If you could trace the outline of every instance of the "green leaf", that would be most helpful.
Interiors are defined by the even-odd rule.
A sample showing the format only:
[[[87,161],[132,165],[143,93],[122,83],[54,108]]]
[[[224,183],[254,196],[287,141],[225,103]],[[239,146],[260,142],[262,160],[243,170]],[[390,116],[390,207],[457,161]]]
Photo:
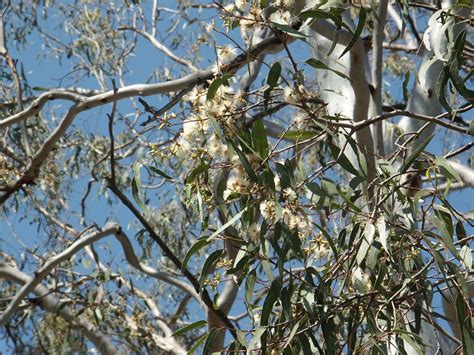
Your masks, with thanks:
[[[311,58],[307,60],[306,63],[315,68],[318,69],[330,70],[331,71],[337,75],[341,77],[350,81],[351,81],[349,77],[343,73],[339,71],[335,70],[331,68],[321,61],[314,58]]]
[[[432,135],[427,138],[413,151],[409,157],[405,160],[400,169],[400,174],[404,174],[429,143],[434,135]]]
[[[467,234],[462,222],[460,221],[459,220],[456,224],[456,235],[460,245],[462,246],[467,245],[468,240],[467,239]]]
[[[268,325],[268,321],[272,310],[275,303],[278,299],[281,292],[282,286],[280,280],[277,278],[273,280],[273,281],[263,304],[261,315],[260,326],[264,326]]]
[[[472,323],[470,315],[470,311],[467,309],[464,298],[461,294],[458,294],[456,298],[456,306],[457,316],[459,324],[461,330],[461,334],[463,347],[463,353],[468,354],[474,354],[474,333],[472,327]]]
[[[408,70],[405,74],[402,88],[403,90],[403,97],[405,102],[409,101],[408,100],[408,85],[410,77],[410,73]]]
[[[283,139],[296,140],[306,140],[314,137],[320,134],[320,132],[308,131],[295,130],[293,131],[288,131],[284,133],[282,137]]]
[[[272,22],[272,25],[279,30],[293,37],[297,38],[301,38],[303,39],[310,36],[308,36],[298,31],[292,27],[288,25]]]
[[[356,256],[356,260],[358,265],[361,265],[365,258],[369,249],[373,242],[376,229],[374,225],[372,223],[368,222],[364,230],[363,237],[362,241]]]
[[[200,278],[200,282],[201,286],[206,277],[214,266],[215,264],[220,258],[224,251],[222,250],[216,250],[208,256],[202,268]]]
[[[448,83],[449,79],[449,67],[445,67],[444,69],[440,71],[436,84],[436,91],[437,97],[441,105],[449,112],[451,111],[451,108],[446,98],[447,96],[446,91],[446,87]]]
[[[218,331],[218,330],[214,328],[209,331],[209,334],[203,347],[203,349],[202,353],[208,355],[206,354],[211,354],[210,350],[213,343],[214,338],[216,335]]]
[[[474,136],[474,120],[471,120],[469,123],[468,134],[472,136]]]
[[[198,239],[193,245],[187,253],[182,263],[182,264],[181,268],[183,272],[186,268],[187,264],[189,261],[192,255],[199,251],[201,249],[208,245],[210,243],[206,240],[208,239]]]
[[[207,331],[203,336],[200,337],[197,341],[191,348],[187,353],[187,355],[189,355],[194,354],[197,349],[207,338],[209,334]]]
[[[279,62],[275,62],[272,66],[269,72],[267,79],[267,84],[272,88],[274,88],[278,83],[281,73],[281,66]]]
[[[461,249],[459,253],[461,258],[461,260],[465,267],[468,271],[471,271],[472,267],[472,260],[473,262],[472,255],[472,251],[469,247],[468,245],[464,245]]]
[[[187,325],[175,331],[171,336],[172,337],[178,336],[183,334],[194,329],[197,329],[207,325],[207,322],[203,320],[201,320]]]
[[[355,168],[347,157],[341,150],[339,147],[334,144],[330,144],[330,148],[334,158],[337,159],[338,163],[347,171],[355,176],[361,176],[361,173]]]
[[[267,134],[262,120],[258,120],[254,122],[252,132],[252,140],[253,146],[255,150],[259,155],[263,159],[267,159],[269,152],[269,148],[267,138]]]
[[[361,34],[365,24],[367,14],[366,10],[362,7],[360,9],[358,23],[353,37],[350,42],[344,50],[339,57],[340,58],[342,57],[352,48],[359,38]]]
[[[186,178],[184,182],[187,184],[191,183],[195,180],[197,176],[206,171],[209,169],[209,165],[205,164],[206,163],[201,163],[200,165],[193,170],[191,172]]]
[[[389,231],[387,231],[385,220],[383,216],[381,216],[376,220],[376,225],[380,240],[380,242],[385,250],[390,256],[390,253],[388,243]]]
[[[246,156],[237,146],[232,140],[228,140],[228,141],[231,145],[236,153],[239,157],[242,164],[250,179],[255,182],[258,182],[258,178],[250,164]]]
[[[302,12],[299,16],[302,19],[312,18],[323,19],[329,19],[334,21],[334,22],[337,26],[341,26],[342,24],[342,20],[340,15],[336,15],[331,13],[316,9],[311,10]]]
[[[452,166],[450,165],[446,159],[442,157],[439,157],[435,159],[434,163],[439,166],[440,166],[445,169],[445,175],[447,175],[449,180],[450,177],[455,179],[462,184],[462,180],[458,172],[454,170]]]
[[[242,331],[237,329],[236,331],[237,333],[237,338],[240,344],[245,348],[247,348],[247,346],[246,333]]]
[[[206,98],[208,101],[213,99],[215,96],[220,86],[226,83],[227,83],[228,79],[232,77],[232,75],[230,74],[225,74],[221,76],[213,80],[213,81],[210,85],[207,93]]]
[[[220,233],[240,219],[240,218],[243,214],[246,211],[247,207],[244,207],[242,210],[235,215],[228,221],[216,230],[213,234],[206,238],[206,241],[209,242],[211,241],[220,234]]]
[[[132,188],[132,193],[133,197],[136,202],[140,207],[140,208],[144,209],[145,207],[140,198],[141,189],[140,178],[141,177],[133,177],[131,182]]]
[[[155,173],[161,176],[166,179],[170,180],[174,180],[173,178],[161,170],[155,167],[151,166],[149,166],[149,169]]]

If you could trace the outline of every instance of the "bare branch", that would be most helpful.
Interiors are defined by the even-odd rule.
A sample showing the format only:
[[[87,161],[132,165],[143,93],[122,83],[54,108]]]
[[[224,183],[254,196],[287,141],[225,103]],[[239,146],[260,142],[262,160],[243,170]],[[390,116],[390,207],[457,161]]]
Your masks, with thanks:
[[[181,58],[174,54],[170,49],[160,42],[153,36],[147,32],[142,30],[138,30],[137,28],[129,26],[123,26],[117,29],[120,30],[127,30],[132,31],[140,35],[146,39],[157,49],[163,53],[174,61],[189,68],[190,70],[194,72],[198,71],[198,68],[193,65],[191,61]]]

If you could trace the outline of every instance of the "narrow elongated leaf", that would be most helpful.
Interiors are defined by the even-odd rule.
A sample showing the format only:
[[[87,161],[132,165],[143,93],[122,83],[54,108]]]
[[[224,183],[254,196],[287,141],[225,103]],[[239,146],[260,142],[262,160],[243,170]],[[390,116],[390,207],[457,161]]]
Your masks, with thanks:
[[[258,120],[254,122],[252,133],[252,141],[254,148],[259,155],[262,159],[266,159],[268,157],[269,151],[268,143],[267,138],[267,133],[263,124],[263,120]]]
[[[207,338],[209,334],[207,332],[197,340],[195,344],[191,347],[187,353],[187,355],[191,355],[195,353],[195,352],[198,348]]]
[[[439,166],[440,166],[445,169],[445,172],[447,176],[455,179],[462,184],[462,180],[459,174],[449,163],[446,159],[442,157],[439,157],[435,159],[434,163]]]
[[[376,229],[374,225],[372,223],[368,222],[364,230],[363,237],[362,241],[357,254],[356,257],[357,264],[361,265],[365,258],[369,249],[373,242]]]
[[[220,86],[224,84],[228,81],[228,79],[232,77],[232,75],[226,74],[223,75],[213,80],[208,89],[208,91],[206,97],[207,100],[212,100],[215,96]]]
[[[282,286],[280,280],[277,278],[273,280],[273,281],[268,292],[267,297],[266,297],[262,308],[260,324],[262,326],[268,325],[268,321],[272,310],[275,303],[278,299],[281,291]]]
[[[281,66],[279,62],[275,62],[272,66],[269,72],[267,79],[267,84],[272,88],[274,88],[278,83],[280,77],[281,71]]]
[[[400,172],[401,174],[405,173],[408,169],[429,143],[434,135],[431,135],[422,142],[411,154],[403,163],[401,167]]]
[[[283,134],[282,138],[287,139],[304,140],[312,138],[320,134],[320,132],[306,131],[294,130],[296,131],[288,131]]]
[[[209,331],[208,336],[205,343],[203,347],[203,354],[211,354],[210,350],[212,346],[213,342],[218,330],[214,328]]]
[[[402,88],[403,90],[403,97],[405,102],[408,102],[408,85],[410,77],[410,73],[408,70],[405,74]]]
[[[242,164],[250,179],[255,182],[258,182],[258,178],[250,164],[246,156],[237,146],[233,141],[229,140],[228,141],[231,145],[238,156]]]
[[[348,51],[350,51],[359,38],[365,25],[366,18],[367,14],[366,10],[362,7],[360,9],[358,23],[353,37],[350,42],[344,50],[339,57],[340,58],[344,56]]]
[[[222,250],[216,250],[208,256],[202,268],[200,278],[200,282],[201,286],[206,277],[209,273],[216,263],[220,258],[224,251]]]
[[[220,227],[210,236],[206,238],[206,241],[209,242],[211,241],[220,234],[220,233],[240,219],[240,218],[243,214],[246,211],[247,207],[244,207],[242,210],[235,215],[228,221],[223,225]]]
[[[456,298],[456,306],[457,316],[459,324],[461,331],[461,335],[463,347],[463,352],[466,354],[474,354],[474,333],[472,327],[472,322],[469,311],[466,306],[464,299],[461,294],[458,294]]]
[[[207,325],[207,322],[203,320],[201,320],[187,325],[175,331],[171,336],[172,337],[178,336],[183,334],[194,329],[197,329]]]
[[[272,25],[279,30],[293,37],[298,38],[304,39],[308,37],[308,36],[303,33],[300,32],[292,27],[288,25],[272,22]]]
[[[334,21],[334,22],[337,26],[341,26],[342,24],[342,20],[340,14],[339,16],[330,12],[328,12],[316,9],[311,10],[302,12],[299,16],[302,19],[312,18],[321,19],[329,19]]]
[[[151,166],[149,166],[149,169],[155,173],[161,176],[166,179],[170,180],[174,180],[173,178],[161,170],[155,167]]]
[[[182,263],[182,270],[183,272],[186,268],[187,264],[189,261],[192,255],[193,255],[201,249],[208,245],[210,243],[206,240],[208,239],[198,239],[193,245],[187,253]]]
[[[382,246],[386,251],[386,252],[390,254],[389,248],[388,245],[388,232],[386,228],[385,218],[382,216],[377,219],[376,224],[377,229]]]
[[[349,77],[343,73],[334,69],[331,68],[321,61],[314,58],[311,58],[307,60],[306,63],[315,68],[318,69],[328,70],[343,78],[348,80],[351,81]]]

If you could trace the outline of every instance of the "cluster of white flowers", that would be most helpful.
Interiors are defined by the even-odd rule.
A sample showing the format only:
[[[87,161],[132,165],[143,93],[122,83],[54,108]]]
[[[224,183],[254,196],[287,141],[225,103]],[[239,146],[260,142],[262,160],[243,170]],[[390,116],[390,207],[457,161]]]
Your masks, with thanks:
[[[236,193],[240,194],[244,194],[247,192],[249,184],[245,177],[243,176],[239,173],[235,173],[227,179],[227,183],[226,188],[223,193],[223,196],[224,200],[227,200],[231,194]]]
[[[284,197],[288,202],[293,203],[297,201],[297,197],[298,197],[296,192],[290,187],[287,188],[283,190],[283,195]]]
[[[269,19],[271,22],[285,25],[289,25],[291,21],[292,16],[290,12],[289,11],[280,9],[274,12],[270,15]]]
[[[260,225],[257,223],[252,223],[248,228],[247,232],[251,240],[255,242],[256,241],[258,241],[260,234]]]
[[[297,214],[288,208],[283,208],[282,211],[282,219],[285,224],[291,229],[302,227],[306,224],[303,218],[302,218]]]
[[[247,5],[247,1],[245,0],[235,0],[235,6],[238,10],[243,11],[245,11]]]
[[[227,154],[227,145],[221,142],[220,138],[215,134],[212,134],[210,138],[207,143],[207,147],[209,156],[217,160],[224,160]]]
[[[220,65],[225,65],[229,64],[234,60],[237,55],[237,49],[229,45],[224,45],[226,46],[218,47],[217,52],[218,60]]]
[[[291,8],[295,6],[295,0],[275,0],[274,2],[274,6],[287,8]]]
[[[274,182],[276,192],[281,191],[281,184],[280,179],[278,175],[275,175],[274,178]]]
[[[298,98],[294,88],[287,86],[289,87],[285,87],[283,93],[285,103],[286,102],[292,104],[297,104],[298,102]]]
[[[301,130],[305,129],[308,124],[308,123],[310,120],[307,114],[301,111],[300,111],[298,112],[297,112],[294,118],[294,127]]]
[[[307,247],[304,248],[304,251],[307,256],[319,260],[327,258],[331,255],[331,250],[328,241],[320,234],[315,234],[309,242]],[[306,238],[305,234],[301,233],[300,238],[303,242]]]
[[[261,201],[259,208],[262,217],[268,220],[274,220],[276,215],[276,209],[275,205],[276,205],[275,201],[272,201],[266,200],[262,202]]]

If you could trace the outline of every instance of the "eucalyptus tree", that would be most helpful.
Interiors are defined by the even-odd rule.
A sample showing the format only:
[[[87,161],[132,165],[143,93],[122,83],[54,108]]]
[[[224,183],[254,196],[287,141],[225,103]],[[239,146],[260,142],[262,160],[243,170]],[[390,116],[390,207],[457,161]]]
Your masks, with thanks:
[[[1,1],[0,38],[2,101],[0,105],[0,198],[2,209],[0,256],[2,348],[17,352],[188,353],[196,352],[319,353],[474,353],[470,300],[472,263],[471,246],[474,215],[468,204],[474,183],[471,154],[473,142],[471,66],[473,55],[471,2],[389,1],[355,2],[286,0],[186,1],[66,2],[62,1]]]

